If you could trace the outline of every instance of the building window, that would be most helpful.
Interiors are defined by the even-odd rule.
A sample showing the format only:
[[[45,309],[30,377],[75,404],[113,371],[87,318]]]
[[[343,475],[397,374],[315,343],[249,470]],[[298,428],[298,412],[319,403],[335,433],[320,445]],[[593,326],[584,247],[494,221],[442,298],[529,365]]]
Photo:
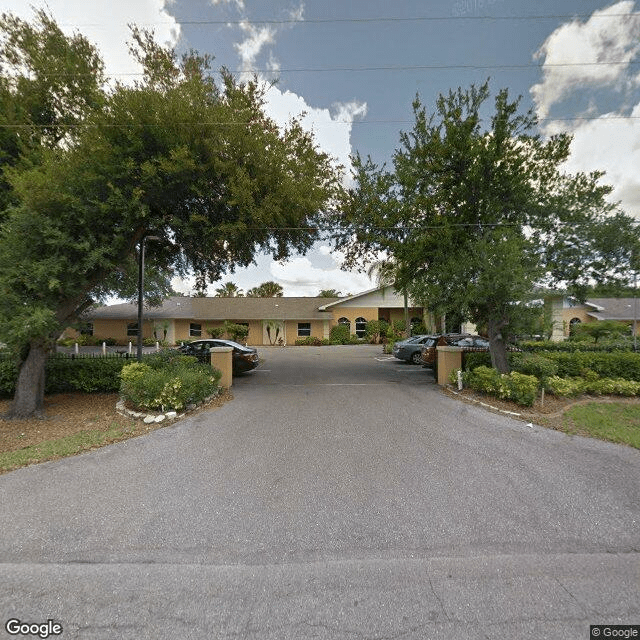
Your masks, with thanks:
[[[190,337],[201,337],[202,333],[202,328],[201,324],[194,323],[190,323],[190,327],[189,332]]]
[[[345,317],[342,317],[338,319],[338,324],[341,325],[347,326],[350,332],[350,321],[349,319]]]
[[[298,334],[296,334],[300,337],[307,337],[311,336],[311,323],[298,323]]]
[[[570,320],[569,325],[569,331],[572,336],[574,332],[576,327],[581,324],[581,320],[579,318],[575,317]]]
[[[358,317],[355,321],[355,332],[358,338],[363,338],[366,334],[366,326],[367,320],[362,317]]]
[[[93,336],[94,332],[94,326],[92,322],[85,322],[80,328],[80,334],[83,335]]]
[[[127,326],[127,336],[138,336],[138,325],[137,321],[132,323],[128,323]]]

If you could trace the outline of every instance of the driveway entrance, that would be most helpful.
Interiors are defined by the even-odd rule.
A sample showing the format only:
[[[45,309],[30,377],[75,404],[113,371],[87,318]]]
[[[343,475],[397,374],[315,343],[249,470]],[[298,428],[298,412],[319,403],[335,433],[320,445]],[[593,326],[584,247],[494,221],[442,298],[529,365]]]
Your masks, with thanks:
[[[585,640],[591,623],[636,623],[640,617],[640,494],[640,453],[632,449],[546,430],[449,399],[440,392],[427,370],[384,357],[379,347],[364,347],[259,349],[266,361],[260,369],[235,379],[232,402],[147,435],[73,458],[18,470],[0,477],[0,611],[26,622],[60,621],[68,638],[245,638],[254,640],[385,638],[415,639],[554,638]]]

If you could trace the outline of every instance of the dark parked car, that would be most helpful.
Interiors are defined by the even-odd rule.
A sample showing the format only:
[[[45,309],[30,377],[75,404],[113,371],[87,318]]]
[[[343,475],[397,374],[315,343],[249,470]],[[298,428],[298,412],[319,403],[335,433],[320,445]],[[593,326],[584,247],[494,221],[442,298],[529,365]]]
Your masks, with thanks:
[[[395,343],[392,350],[393,355],[397,358],[415,364],[421,364],[421,352],[424,346],[434,344],[439,336],[429,335],[418,335]]]
[[[178,348],[179,351],[188,355],[193,355],[203,360],[208,359],[210,347],[233,347],[232,360],[232,373],[234,374],[245,372],[256,368],[259,364],[259,356],[255,348],[242,345],[234,341],[222,339],[204,339],[191,342]]]
[[[421,352],[421,361],[424,367],[434,368],[436,363],[436,347],[446,345],[450,346],[471,347],[478,349],[478,350],[489,349],[489,342],[486,338],[476,335],[455,333],[457,334],[447,334],[436,336],[433,343],[424,345]]]

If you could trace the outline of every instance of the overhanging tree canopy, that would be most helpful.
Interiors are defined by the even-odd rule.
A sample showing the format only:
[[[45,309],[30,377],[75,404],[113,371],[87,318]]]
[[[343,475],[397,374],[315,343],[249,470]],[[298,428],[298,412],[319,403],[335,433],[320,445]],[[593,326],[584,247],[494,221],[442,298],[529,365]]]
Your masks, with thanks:
[[[132,52],[144,67],[144,77],[133,86],[118,85],[107,91],[101,83],[99,98],[83,101],[74,123],[59,123],[53,115],[46,126],[35,120],[30,110],[21,112],[20,130],[36,135],[50,128],[64,132],[51,144],[37,143],[37,160],[17,158],[3,164],[8,193],[0,233],[0,339],[17,348],[23,358],[12,413],[17,416],[33,415],[42,406],[44,359],[53,339],[93,301],[119,290],[142,239],[149,234],[158,237],[148,255],[150,264],[161,270],[194,271],[200,279],[217,280],[224,271],[250,264],[258,252],[270,252],[277,261],[311,246],[315,238],[309,230],[340,192],[340,177],[329,157],[317,149],[311,136],[295,120],[283,131],[263,114],[263,92],[255,82],[239,85],[223,70],[221,87],[209,76],[209,60],[192,53],[178,60],[174,52],[158,45],[150,34],[133,29]],[[17,102],[57,64],[62,92],[77,92],[77,68],[65,68],[70,42],[53,22],[40,14],[34,26],[13,18],[2,21],[5,40],[23,52],[19,81],[4,75],[10,52],[6,45],[1,52],[5,98]],[[44,71],[30,63],[39,57],[28,53],[53,37],[54,45],[45,50],[51,61]],[[95,49],[80,36],[76,36],[95,74],[101,69]],[[14,34],[29,27],[31,37],[20,39]]]
[[[453,91],[437,100],[435,112],[430,116],[418,98],[413,104],[415,121],[412,131],[403,134],[390,171],[358,156],[355,160],[355,187],[349,191],[337,220],[343,229],[336,235],[337,246],[346,252],[348,267],[373,261],[381,250],[403,267],[396,274],[397,285],[408,290],[414,299],[422,300],[433,310],[443,312],[455,310],[488,329],[493,365],[503,372],[509,370],[502,332],[521,303],[531,299],[538,284],[564,281],[575,286],[619,275],[611,242],[611,226],[629,218],[620,212],[611,217],[615,207],[604,200],[611,188],[599,184],[602,173],[568,175],[560,167],[569,155],[570,136],[560,135],[544,140],[533,132],[536,122],[531,113],[519,114],[519,100],[511,101],[505,89],[496,94],[492,114],[485,119],[490,88],[486,85]]]

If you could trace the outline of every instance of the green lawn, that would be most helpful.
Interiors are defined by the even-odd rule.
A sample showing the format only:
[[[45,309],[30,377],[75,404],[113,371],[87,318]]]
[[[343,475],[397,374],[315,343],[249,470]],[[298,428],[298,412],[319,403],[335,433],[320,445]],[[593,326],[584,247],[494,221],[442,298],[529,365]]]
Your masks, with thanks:
[[[565,412],[564,417],[565,430],[570,433],[584,434],[617,443],[626,444],[640,449],[640,405],[633,404],[592,402],[587,404],[575,406]]]

